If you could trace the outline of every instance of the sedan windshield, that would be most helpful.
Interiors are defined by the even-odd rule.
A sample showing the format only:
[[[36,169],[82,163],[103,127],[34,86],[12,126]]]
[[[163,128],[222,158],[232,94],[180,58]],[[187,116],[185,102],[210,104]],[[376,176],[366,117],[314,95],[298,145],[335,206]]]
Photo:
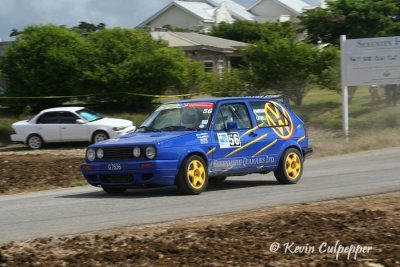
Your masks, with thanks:
[[[102,119],[103,117],[99,115],[100,114],[94,112],[90,110],[85,108],[85,109],[78,110],[77,113],[84,119],[89,122],[90,122]]]
[[[213,108],[213,103],[209,102],[193,102],[189,103],[166,104],[161,106],[148,117],[143,124],[139,127],[137,131],[145,132],[150,131],[176,131],[201,130],[207,127]]]

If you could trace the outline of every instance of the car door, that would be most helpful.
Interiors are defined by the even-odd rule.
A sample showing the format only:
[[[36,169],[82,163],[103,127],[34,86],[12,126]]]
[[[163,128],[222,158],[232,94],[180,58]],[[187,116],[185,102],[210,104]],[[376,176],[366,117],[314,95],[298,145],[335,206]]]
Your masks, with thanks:
[[[86,129],[86,125],[81,123],[77,123],[77,119],[80,119],[77,115],[71,112],[65,112],[59,112],[60,126],[61,138],[63,142],[72,141],[86,141],[90,140],[90,137],[88,132]]]
[[[209,153],[212,155],[211,173],[214,175],[229,175],[237,173],[255,172],[259,165],[256,159],[252,158],[254,152],[258,147],[258,141],[265,137],[256,133],[252,130],[253,126],[247,105],[243,102],[239,102],[235,103],[229,103],[221,104],[216,111],[212,126],[212,147]]]
[[[41,114],[36,121],[35,128],[35,132],[37,133],[43,138],[44,142],[57,142],[61,141],[60,125],[59,122],[58,116],[58,112],[48,112]]]

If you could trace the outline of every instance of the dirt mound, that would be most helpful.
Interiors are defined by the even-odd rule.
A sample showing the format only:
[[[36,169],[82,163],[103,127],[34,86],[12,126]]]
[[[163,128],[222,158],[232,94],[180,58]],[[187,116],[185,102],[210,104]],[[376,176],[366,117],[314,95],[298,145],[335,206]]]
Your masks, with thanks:
[[[223,216],[183,220],[176,222],[90,233],[79,235],[43,238],[17,243],[10,243],[0,246],[0,266],[218,266],[400,266],[400,249],[399,245],[400,231],[400,210],[398,206],[400,199],[400,193],[390,194],[319,203],[287,206],[241,213],[236,213]]]
[[[79,156],[72,154],[62,155],[58,153],[0,153],[0,194],[16,193],[61,187],[69,187],[84,184],[84,179],[80,172],[79,167],[84,160],[83,156]]]

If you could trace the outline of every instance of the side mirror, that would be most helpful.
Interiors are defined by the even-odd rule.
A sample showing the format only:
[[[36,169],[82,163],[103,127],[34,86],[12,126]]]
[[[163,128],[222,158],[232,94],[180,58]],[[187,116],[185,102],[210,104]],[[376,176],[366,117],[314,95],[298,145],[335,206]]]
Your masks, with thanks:
[[[236,129],[238,128],[237,122],[235,121],[228,121],[226,127],[227,125],[227,130]]]
[[[77,119],[76,122],[78,124],[84,124],[87,122],[82,119]]]

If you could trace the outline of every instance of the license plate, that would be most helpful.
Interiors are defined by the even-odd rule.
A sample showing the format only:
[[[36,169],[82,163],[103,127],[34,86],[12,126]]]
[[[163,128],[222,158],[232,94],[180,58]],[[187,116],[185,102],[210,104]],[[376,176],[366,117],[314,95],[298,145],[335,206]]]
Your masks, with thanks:
[[[107,165],[109,171],[110,170],[122,170],[122,168],[121,164],[117,163],[111,163]]]

